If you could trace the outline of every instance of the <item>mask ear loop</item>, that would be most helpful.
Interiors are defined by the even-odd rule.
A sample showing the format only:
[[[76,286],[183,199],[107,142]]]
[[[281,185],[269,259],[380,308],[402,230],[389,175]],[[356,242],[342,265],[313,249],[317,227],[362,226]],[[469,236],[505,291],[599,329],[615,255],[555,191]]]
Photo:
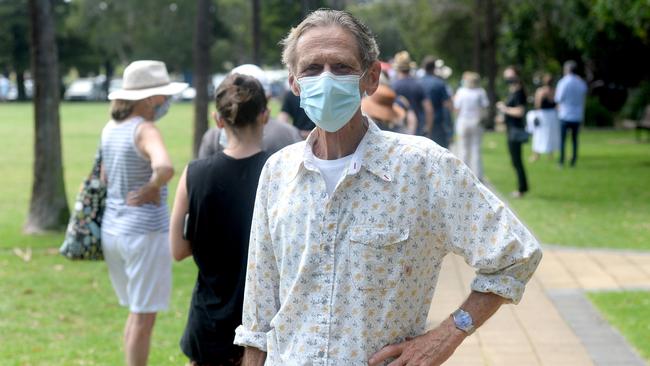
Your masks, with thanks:
[[[361,83],[361,81],[365,76],[367,73],[368,69],[366,69],[359,77],[359,83]],[[365,89],[361,98],[368,97],[367,91]]]

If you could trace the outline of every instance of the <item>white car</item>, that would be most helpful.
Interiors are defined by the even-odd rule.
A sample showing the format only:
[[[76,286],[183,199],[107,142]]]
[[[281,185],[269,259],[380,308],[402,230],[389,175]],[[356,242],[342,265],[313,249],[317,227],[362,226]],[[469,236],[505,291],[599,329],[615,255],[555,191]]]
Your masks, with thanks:
[[[103,89],[103,83],[94,78],[82,78],[74,81],[69,85],[64,94],[64,99],[71,101],[97,101],[106,99],[106,95]]]

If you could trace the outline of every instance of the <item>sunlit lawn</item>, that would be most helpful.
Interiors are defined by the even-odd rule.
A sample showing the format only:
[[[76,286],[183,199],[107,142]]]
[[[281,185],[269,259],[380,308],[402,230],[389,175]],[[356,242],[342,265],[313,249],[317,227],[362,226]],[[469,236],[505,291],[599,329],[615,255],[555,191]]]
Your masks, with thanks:
[[[543,243],[577,247],[621,248],[650,250],[650,143],[637,143],[633,131],[583,131],[580,137],[579,157],[577,167],[558,169],[557,155],[552,160],[544,156],[534,163],[527,162],[530,155],[530,144],[525,145],[525,165],[531,191],[525,198],[510,200],[510,204]],[[509,200],[509,192],[517,189],[514,169],[510,166],[504,135],[493,133],[486,136],[483,151],[488,180]]]
[[[629,292],[591,293],[589,297],[605,315],[606,319],[620,330],[628,341],[635,345],[642,357],[650,362],[650,292],[646,291],[633,291]]]
[[[126,310],[119,307],[110,285],[105,264],[71,262],[57,255],[56,251],[63,236],[59,233],[36,236],[21,235],[21,228],[25,220],[31,190],[33,129],[32,108],[30,104],[0,104],[0,175],[3,183],[0,192],[0,361],[1,365],[115,365],[121,363],[121,339]],[[511,205],[544,243],[572,246],[650,249],[650,188],[650,144],[635,143],[632,132],[590,131],[582,135],[582,155],[577,168],[559,170],[554,162],[543,159],[527,167],[530,178],[531,194],[523,200],[512,201]],[[66,187],[70,204],[82,178],[90,168],[101,130],[108,116],[108,104],[62,104],[61,112]],[[194,264],[188,260],[174,266],[174,292],[170,311],[160,314],[155,330],[151,356],[151,365],[182,365],[185,359],[178,348],[196,272]],[[179,173],[190,158],[192,104],[175,104],[159,125],[176,168]],[[487,134],[484,149],[487,178],[502,193],[515,189],[514,173],[508,161],[503,134]],[[177,175],[170,187],[170,193],[175,191]],[[646,317],[642,320],[646,326],[650,320]]]

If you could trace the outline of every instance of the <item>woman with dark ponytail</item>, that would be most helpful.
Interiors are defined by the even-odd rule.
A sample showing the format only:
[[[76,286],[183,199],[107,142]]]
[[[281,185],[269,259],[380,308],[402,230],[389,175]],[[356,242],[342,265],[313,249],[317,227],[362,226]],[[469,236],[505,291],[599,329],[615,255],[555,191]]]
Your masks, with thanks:
[[[194,161],[187,166],[180,179],[171,216],[170,237],[172,255],[178,261],[192,255],[198,268],[198,275],[191,302],[187,325],[180,343],[182,351],[190,358],[191,365],[239,365],[244,348],[233,345],[235,329],[241,322],[244,287],[250,229],[258,180],[267,156],[262,150],[263,125],[268,121],[267,99],[261,84],[253,77],[231,73],[216,90],[216,124],[227,133],[228,146],[222,151],[208,158]]]

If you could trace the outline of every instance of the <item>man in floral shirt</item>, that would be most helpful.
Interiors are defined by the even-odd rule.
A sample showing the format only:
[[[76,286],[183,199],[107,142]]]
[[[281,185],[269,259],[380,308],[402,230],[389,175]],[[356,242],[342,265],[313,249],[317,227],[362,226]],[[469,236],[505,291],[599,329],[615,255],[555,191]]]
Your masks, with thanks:
[[[246,347],[244,365],[386,365],[439,365],[450,357],[459,344],[504,303],[520,301],[526,283],[542,258],[539,244],[527,229],[499,199],[483,186],[462,162],[429,139],[382,131],[360,111],[360,96],[376,91],[380,74],[377,45],[367,28],[352,16],[341,11],[321,10],[312,13],[284,39],[283,62],[288,66],[292,91],[301,97],[301,106],[317,127],[304,142],[292,145],[273,155],[265,165],[258,188],[250,242],[242,325],[236,331],[235,343]],[[443,258],[450,252],[460,255],[478,271],[468,298],[454,313],[435,328],[425,333],[425,324]]]

